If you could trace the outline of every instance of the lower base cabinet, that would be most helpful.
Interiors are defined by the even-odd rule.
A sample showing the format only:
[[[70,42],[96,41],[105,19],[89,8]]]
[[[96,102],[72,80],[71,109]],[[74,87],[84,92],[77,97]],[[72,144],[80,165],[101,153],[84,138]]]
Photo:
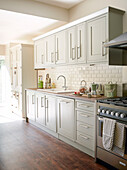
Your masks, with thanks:
[[[27,110],[26,108],[27,113],[27,117],[29,121],[30,122],[47,132],[61,140],[62,140],[71,145],[90,155],[94,157],[95,133],[95,129],[94,104],[93,102],[89,102],[78,100],[68,98],[58,97],[54,95],[49,95],[49,94],[36,91],[32,90],[27,90],[26,93],[26,102]]]
[[[72,140],[74,140],[74,134],[75,130],[74,121],[74,100],[72,99],[61,98],[57,100],[57,108],[58,124],[58,133]]]

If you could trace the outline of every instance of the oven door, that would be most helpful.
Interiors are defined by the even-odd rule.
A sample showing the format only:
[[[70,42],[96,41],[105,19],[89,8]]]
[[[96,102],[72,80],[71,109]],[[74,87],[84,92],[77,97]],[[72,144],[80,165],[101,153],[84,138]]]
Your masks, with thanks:
[[[102,140],[103,138],[103,117],[97,116],[97,147],[101,148],[105,150],[103,146]],[[126,142],[125,140],[125,153],[127,153],[127,138],[125,138]],[[110,151],[111,153],[120,157],[122,157],[120,155],[114,152]],[[124,154],[125,155],[121,158],[123,158],[127,160],[127,154]],[[127,133],[127,127],[126,129],[126,135]]]

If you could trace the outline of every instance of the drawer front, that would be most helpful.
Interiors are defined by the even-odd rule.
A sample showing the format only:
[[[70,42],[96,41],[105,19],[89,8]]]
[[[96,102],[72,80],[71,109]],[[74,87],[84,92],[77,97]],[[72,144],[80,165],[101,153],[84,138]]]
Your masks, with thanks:
[[[89,149],[93,151],[95,150],[94,142],[93,138],[87,135],[88,134],[83,134],[79,132],[77,132],[77,143],[78,143]]]
[[[82,134],[86,134],[91,136],[94,137],[95,135],[95,131],[94,126],[92,126],[88,124],[87,124],[77,121],[77,131],[81,132]]]
[[[81,101],[76,101],[76,107],[77,109],[81,109],[93,112],[94,114],[94,103]]]
[[[88,124],[93,125],[95,124],[95,120],[94,115],[90,114],[89,113],[89,112],[80,111],[76,111],[77,115],[77,120]]]

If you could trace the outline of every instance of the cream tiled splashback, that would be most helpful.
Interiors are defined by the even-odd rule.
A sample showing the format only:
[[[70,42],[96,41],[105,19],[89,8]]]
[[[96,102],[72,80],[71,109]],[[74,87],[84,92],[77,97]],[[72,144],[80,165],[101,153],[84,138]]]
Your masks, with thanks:
[[[56,85],[57,88],[61,88],[63,84],[63,78],[60,78],[58,81],[57,78],[59,75],[63,75],[65,76],[67,81],[67,85],[69,89],[79,90],[81,80],[85,80],[87,83],[87,87],[89,87],[90,86],[92,82],[94,82],[98,84],[105,84],[112,80],[113,84],[117,82],[118,86],[117,91],[117,95],[121,96],[122,94],[122,85],[121,87],[122,81],[122,67],[118,66],[97,65],[96,65],[94,66],[69,65],[71,66],[64,66],[52,68],[48,68],[45,70],[44,70],[37,72],[43,76],[44,83],[45,81],[45,77],[48,72],[52,80]]]

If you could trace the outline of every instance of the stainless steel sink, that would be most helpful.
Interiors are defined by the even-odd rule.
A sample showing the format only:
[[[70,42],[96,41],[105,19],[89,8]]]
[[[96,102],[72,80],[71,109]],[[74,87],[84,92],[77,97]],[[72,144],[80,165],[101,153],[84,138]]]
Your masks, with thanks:
[[[65,93],[74,92],[74,90],[70,90],[58,89],[36,89],[39,91],[45,92],[49,92],[52,93],[50,92],[55,93]]]

